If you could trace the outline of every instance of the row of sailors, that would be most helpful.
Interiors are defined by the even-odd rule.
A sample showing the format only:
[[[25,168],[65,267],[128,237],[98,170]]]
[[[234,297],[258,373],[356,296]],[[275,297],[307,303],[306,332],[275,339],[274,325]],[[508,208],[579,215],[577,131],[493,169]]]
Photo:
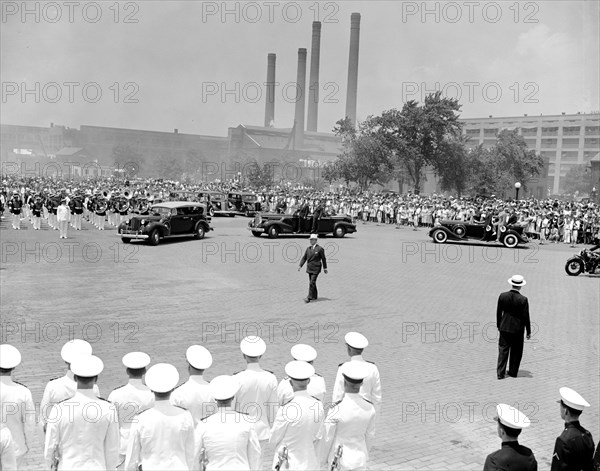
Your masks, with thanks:
[[[261,452],[269,441],[275,448],[274,467],[285,456],[289,469],[318,469],[335,461],[338,469],[362,469],[368,464],[370,442],[375,434],[375,419],[381,405],[381,385],[377,367],[361,357],[369,341],[362,335],[351,331],[345,338],[350,359],[339,367],[332,396],[334,402],[326,412],[322,402],[326,392],[325,381],[311,366],[317,355],[315,348],[302,344],[292,346],[292,360],[284,369],[288,376],[278,383],[274,374],[261,368],[258,362],[266,350],[266,343],[258,337],[247,337],[239,344],[247,364],[246,369],[231,376],[219,376],[209,383],[203,379],[203,372],[212,365],[212,356],[206,348],[195,344],[186,351],[190,379],[178,387],[179,375],[175,367],[167,364],[156,364],[146,371],[151,358],[143,352],[133,352],[122,357],[130,382],[111,392],[107,401],[100,398],[96,381],[103,368],[102,360],[92,355],[92,345],[76,338],[63,346],[61,356],[69,368],[65,376],[50,381],[46,386],[40,408],[40,425],[43,429],[47,465],[58,463],[58,469],[136,469],[140,465],[145,469],[260,469]],[[11,380],[11,373],[22,358],[14,346],[0,345],[0,373],[2,381],[2,423],[7,425],[15,442],[16,469],[22,468],[36,421],[35,409],[29,389]]]
[[[99,230],[104,230],[106,221],[110,225],[116,227],[122,222],[128,219],[128,215],[130,211],[130,205],[125,196],[109,200],[99,195],[93,196],[78,196],[68,197],[54,196],[42,197],[29,196],[25,204],[16,190],[8,203],[8,208],[11,215],[12,227],[16,230],[20,230],[20,220],[25,219],[30,221],[34,230],[41,230],[41,220],[46,219],[50,229],[61,230],[61,238],[66,238],[66,228],[68,222],[76,230],[81,230],[82,219],[86,219]],[[147,208],[143,210],[147,212]]]

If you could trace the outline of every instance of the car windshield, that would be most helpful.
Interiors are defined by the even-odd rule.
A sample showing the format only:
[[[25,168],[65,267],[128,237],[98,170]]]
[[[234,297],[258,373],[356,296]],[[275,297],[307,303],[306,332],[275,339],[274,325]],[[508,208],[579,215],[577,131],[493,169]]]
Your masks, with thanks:
[[[171,209],[169,208],[158,206],[156,206],[152,208],[152,213],[153,215],[162,216],[167,216],[171,214]]]
[[[255,202],[257,199],[257,197],[253,195],[244,195],[243,197],[243,201],[246,202]]]

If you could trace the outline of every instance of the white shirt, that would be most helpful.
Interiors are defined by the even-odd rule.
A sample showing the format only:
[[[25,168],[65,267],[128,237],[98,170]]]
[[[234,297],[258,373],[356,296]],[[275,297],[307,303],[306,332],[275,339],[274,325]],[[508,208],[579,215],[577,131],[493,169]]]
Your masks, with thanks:
[[[307,388],[307,393],[323,402],[326,391],[326,387],[324,378],[318,374],[314,374],[310,379]],[[290,401],[294,396],[294,392],[289,378],[287,377],[280,381],[277,390],[278,401],[280,405],[282,405]]]
[[[147,409],[151,408],[154,404],[154,395],[150,389],[142,383],[142,379],[131,378],[127,384],[112,391],[108,397],[109,401],[115,404],[118,414],[120,433],[120,442],[119,453],[123,458],[126,453],[126,451],[132,424],[136,419],[137,414]]]
[[[239,372],[234,375],[240,384],[240,388],[234,400],[233,406],[235,410],[249,414],[250,418],[256,424],[256,430],[259,440],[268,440],[270,436],[270,428],[274,420],[278,405],[277,394],[277,381],[274,374],[261,368],[258,363],[249,363],[246,370]]]
[[[45,388],[42,400],[40,404],[40,425],[44,427],[48,421],[48,419],[53,417],[52,406],[57,403],[66,399],[72,398],[77,390],[77,384],[72,373],[69,369],[64,376],[54,379],[48,382]],[[97,384],[94,384],[93,390],[97,398],[100,394]]]
[[[27,453],[29,446],[32,442],[35,431],[36,415],[35,407],[30,390],[25,386],[13,381],[10,376],[2,376],[0,379],[0,391],[1,423],[6,424],[12,436],[15,446],[15,451],[17,458]]]
[[[154,407],[140,413],[132,426],[125,461],[125,470],[137,471],[139,464],[144,471],[156,470],[188,470],[195,469],[195,460],[196,454],[193,419],[190,412],[171,405],[167,400],[157,400]]]
[[[203,379],[202,375],[191,375],[187,381],[176,388],[172,393],[170,397],[171,404],[187,410],[191,413],[194,420],[194,425],[197,425],[200,420],[216,411],[217,405],[209,389],[209,383]]]
[[[321,459],[327,462],[328,467],[331,463],[339,445],[343,446],[342,456],[340,460],[340,470],[349,470],[366,466],[369,459],[369,450],[370,442],[374,436],[375,418],[375,410],[372,404],[356,393],[345,394],[341,402],[329,409],[324,425],[322,438],[323,442]]]
[[[318,440],[319,433],[323,425],[324,417],[323,405],[321,401],[311,396],[306,390],[295,392],[291,400],[278,409],[275,421],[272,428],[270,442],[274,447],[275,454],[273,464],[273,469],[278,461],[278,454],[287,445],[289,469],[298,470],[319,470],[319,458],[315,445]]]
[[[0,469],[5,469],[10,470],[17,469],[16,455],[15,448],[15,444],[10,431],[3,423],[0,423]]]
[[[91,389],[78,389],[72,398],[60,402],[53,407],[53,416],[49,418],[47,431],[45,439],[45,447],[44,458],[50,468],[56,449],[59,457],[59,463],[58,470],[73,470],[77,469],[94,470],[103,470],[114,469],[118,465],[119,451],[119,430],[117,413],[115,406],[106,400],[97,398]]]
[[[198,452],[204,448],[207,461],[206,471],[221,470],[233,471],[238,470],[259,470],[261,463],[261,449],[259,439],[253,421],[247,414],[243,414],[230,407],[219,407],[216,413],[200,421],[196,430]]]
[[[364,360],[361,355],[351,356],[350,361],[361,361],[365,363],[369,369],[369,375],[364,379],[360,389],[360,395],[372,403],[378,415],[381,407],[382,398],[381,383],[378,367],[375,364]],[[338,402],[344,397],[344,379],[341,370],[341,365],[338,369],[332,395],[332,402]]]
[[[69,221],[70,219],[70,211],[68,207],[68,206],[62,204],[58,206],[57,211],[57,221]]]

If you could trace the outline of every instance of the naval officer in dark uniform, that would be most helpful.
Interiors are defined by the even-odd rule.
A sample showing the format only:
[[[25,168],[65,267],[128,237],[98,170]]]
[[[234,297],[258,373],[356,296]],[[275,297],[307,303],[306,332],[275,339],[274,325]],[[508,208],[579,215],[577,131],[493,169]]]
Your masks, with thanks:
[[[316,300],[318,296],[318,293],[316,284],[317,278],[321,270],[321,264],[326,275],[328,272],[325,251],[322,247],[317,244],[318,236],[314,233],[310,235],[310,245],[301,259],[298,272],[306,262],[307,264],[307,272],[309,276],[309,290],[307,298],[304,299],[305,303],[308,303],[312,300]]]
[[[532,450],[518,443],[518,437],[523,429],[529,426],[531,422],[527,417],[517,409],[506,404],[497,404],[497,432],[499,437],[502,441],[502,448],[499,450],[487,456],[483,470],[486,471],[502,471],[506,470],[515,471],[537,471],[537,463]]]
[[[523,352],[524,337],[524,331],[526,330],[527,339],[530,340],[531,332],[528,299],[520,293],[520,289],[527,284],[522,275],[515,275],[507,282],[513,286],[511,290],[500,294],[497,305],[497,327],[499,331],[499,351],[497,365],[497,375],[498,379],[504,379],[506,370],[507,362],[508,364],[508,376],[517,378],[517,376]]]
[[[565,422],[565,428],[561,435],[556,439],[552,460],[551,471],[593,471],[593,466],[594,443],[591,433],[582,426],[579,421],[579,417],[585,407],[591,406],[584,398],[575,391],[566,387],[562,387],[559,391],[561,397],[560,404],[560,411],[561,417]]]

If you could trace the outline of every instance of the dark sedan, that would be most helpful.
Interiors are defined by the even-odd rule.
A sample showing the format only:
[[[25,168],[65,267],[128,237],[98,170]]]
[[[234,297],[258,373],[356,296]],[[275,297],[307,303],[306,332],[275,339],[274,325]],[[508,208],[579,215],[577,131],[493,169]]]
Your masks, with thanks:
[[[248,228],[255,237],[260,237],[263,233],[268,235],[269,238],[276,238],[281,234],[310,234],[312,227],[312,217],[300,217],[297,213],[293,215],[286,215],[270,213],[257,214],[253,220],[249,222]],[[341,238],[348,234],[356,232],[356,226],[352,221],[351,217],[343,215],[338,215],[334,216],[323,216],[318,221],[318,227],[316,232],[320,235],[325,235],[332,234],[336,237]]]

